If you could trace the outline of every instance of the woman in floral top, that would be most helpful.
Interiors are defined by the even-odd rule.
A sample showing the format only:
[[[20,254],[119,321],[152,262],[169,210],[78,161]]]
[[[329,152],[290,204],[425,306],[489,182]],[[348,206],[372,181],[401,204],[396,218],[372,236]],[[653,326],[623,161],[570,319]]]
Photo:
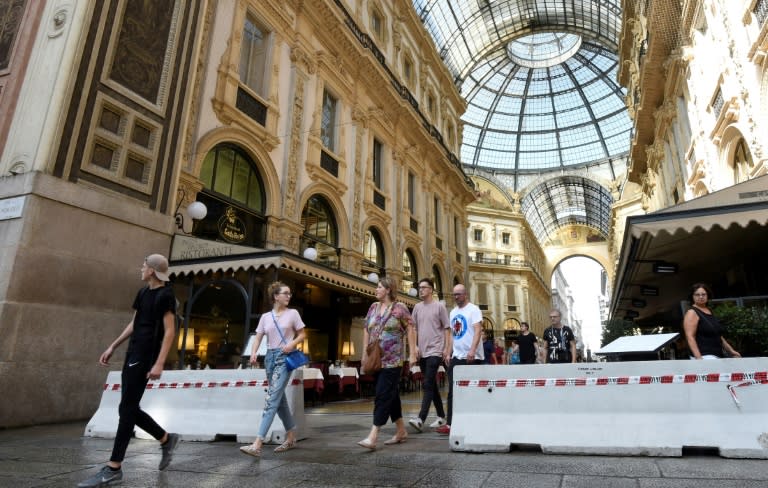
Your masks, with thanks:
[[[403,419],[399,391],[399,385],[406,347],[406,342],[412,345],[416,344],[415,331],[410,313],[404,304],[396,302],[396,282],[390,278],[385,277],[380,280],[376,289],[376,301],[371,305],[366,318],[366,327],[364,331],[364,345],[369,344],[369,339],[378,340],[382,349],[382,368],[376,375],[376,392],[373,415],[373,424],[369,435],[357,443],[362,447],[372,450],[376,449],[376,444],[380,428],[390,419],[396,424],[397,430],[395,435],[383,443],[387,445],[401,443],[407,439],[407,433]],[[415,350],[412,346],[409,361],[415,363]]]

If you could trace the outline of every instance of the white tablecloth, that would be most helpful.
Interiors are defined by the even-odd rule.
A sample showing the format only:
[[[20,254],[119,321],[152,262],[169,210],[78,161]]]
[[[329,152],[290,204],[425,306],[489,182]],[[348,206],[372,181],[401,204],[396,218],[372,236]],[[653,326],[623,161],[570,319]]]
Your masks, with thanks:
[[[353,367],[343,367],[329,366],[329,375],[333,375],[341,377],[349,376],[353,376],[356,378],[360,377],[357,369]]]
[[[323,380],[324,378],[320,369],[316,368],[303,368],[301,369],[303,376],[303,380]]]
[[[410,367],[410,370],[411,374],[415,374],[421,372],[420,366],[416,365]],[[443,365],[440,365],[438,369],[438,373],[442,372],[443,373],[447,372],[446,371]]]

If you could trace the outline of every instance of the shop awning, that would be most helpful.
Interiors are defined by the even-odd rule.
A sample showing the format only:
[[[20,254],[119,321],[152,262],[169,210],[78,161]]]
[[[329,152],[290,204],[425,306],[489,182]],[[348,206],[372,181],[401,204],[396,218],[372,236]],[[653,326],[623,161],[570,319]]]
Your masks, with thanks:
[[[362,278],[331,268],[318,264],[285,251],[260,251],[246,255],[241,254],[227,258],[214,257],[189,261],[170,262],[170,275],[174,277],[193,276],[198,274],[217,273],[233,274],[239,271],[259,270],[273,268],[279,273],[286,273],[301,277],[310,282],[317,284],[323,283],[336,288],[353,292],[374,298],[376,284]],[[397,299],[411,307],[418,303],[417,299],[401,293]]]
[[[628,219],[627,227],[633,237],[639,237],[645,232],[655,237],[660,231],[674,233],[680,230],[690,233],[699,228],[707,232],[715,226],[726,228],[734,224],[745,227],[754,222],[764,226],[768,221],[768,176],[766,175],[665,209],[643,216],[633,216]]]
[[[259,270],[270,267],[279,268],[282,260],[279,255],[271,255],[273,256],[252,257],[230,260],[209,260],[185,264],[178,264],[171,263],[170,268],[170,275],[174,277],[178,277],[187,275],[206,274],[210,272],[236,272],[242,270]]]
[[[743,278],[750,268],[766,263],[764,242],[768,242],[768,176],[763,176],[651,214],[629,217],[626,223],[624,239],[611,302],[611,318],[631,317],[640,325],[678,326],[689,286],[697,281],[721,285],[715,293],[722,297],[733,293],[756,294],[768,291],[754,289]],[[674,266],[675,272],[662,273],[657,269],[660,264]]]

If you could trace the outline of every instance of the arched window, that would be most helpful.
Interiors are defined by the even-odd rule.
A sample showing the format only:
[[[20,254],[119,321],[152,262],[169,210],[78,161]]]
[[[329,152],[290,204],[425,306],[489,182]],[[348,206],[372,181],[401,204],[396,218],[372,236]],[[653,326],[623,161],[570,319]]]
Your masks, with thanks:
[[[385,263],[382,241],[377,230],[373,228],[369,228],[366,232],[364,237],[363,252],[363,263],[362,270],[363,276],[366,276],[373,271],[381,276]]]
[[[416,267],[416,262],[412,253],[410,250],[406,250],[403,254],[402,260],[403,272],[403,278],[401,284],[401,291],[402,291],[407,293],[411,288],[415,288],[418,280],[418,271]]]
[[[330,267],[339,268],[338,232],[334,214],[326,199],[318,195],[313,195],[307,202],[302,212],[301,223],[304,229],[301,245],[301,253],[308,247],[315,247],[317,251],[317,262]]]
[[[487,317],[483,317],[482,324],[482,330],[486,333],[486,337],[489,339],[493,340],[494,338],[494,334],[493,321]]]
[[[434,291],[437,293],[438,299],[443,299],[443,284],[441,275],[439,269],[435,264],[432,269],[432,278],[435,286]]]
[[[733,170],[734,184],[748,180],[754,165],[751,154],[743,138],[741,138],[737,143],[734,153],[732,168]]]
[[[204,189],[197,195],[197,200],[203,202],[208,209],[207,217],[193,226],[193,235],[206,239],[221,240],[237,244],[264,247],[266,231],[266,220],[264,214],[266,200],[263,181],[253,160],[240,148],[231,144],[220,144],[212,149],[206,156],[203,162],[199,178],[204,183]]]

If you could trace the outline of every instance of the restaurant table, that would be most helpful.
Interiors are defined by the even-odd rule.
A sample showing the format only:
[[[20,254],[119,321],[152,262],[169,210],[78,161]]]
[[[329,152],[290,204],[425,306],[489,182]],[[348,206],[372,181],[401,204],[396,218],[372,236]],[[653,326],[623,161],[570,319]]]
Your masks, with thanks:
[[[419,386],[423,380],[423,376],[419,365],[415,365],[410,367],[410,373],[413,380]],[[444,366],[440,365],[437,372],[437,380],[440,386],[443,387],[445,382],[446,370]]]
[[[359,386],[358,381],[359,373],[357,369],[353,367],[339,367],[331,365],[328,370],[329,375],[339,377],[339,393],[342,393],[345,386],[350,385],[354,386],[356,392],[359,392]]]
[[[321,370],[317,368],[305,367],[307,368],[301,368],[303,381],[304,391],[309,390],[313,392],[313,406],[316,399],[320,398],[324,389],[324,378]]]

